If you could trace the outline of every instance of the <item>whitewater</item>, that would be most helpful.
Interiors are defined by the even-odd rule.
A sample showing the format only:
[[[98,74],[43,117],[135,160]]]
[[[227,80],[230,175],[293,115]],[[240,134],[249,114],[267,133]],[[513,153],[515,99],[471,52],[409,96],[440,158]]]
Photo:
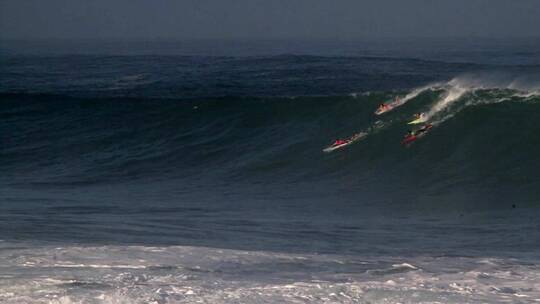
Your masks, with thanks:
[[[271,252],[230,250],[199,247],[146,247],[142,246],[54,247],[45,246],[37,250],[20,245],[18,250],[2,248],[2,274],[0,299],[4,303],[241,303],[249,302],[264,303],[362,303],[366,302],[385,303],[457,303],[480,302],[497,303],[520,302],[537,302],[540,297],[538,286],[540,271],[538,266],[518,261],[494,258],[448,257],[417,257],[413,258],[385,257],[360,258],[352,256],[289,254]],[[10,255],[17,252],[16,260]]]

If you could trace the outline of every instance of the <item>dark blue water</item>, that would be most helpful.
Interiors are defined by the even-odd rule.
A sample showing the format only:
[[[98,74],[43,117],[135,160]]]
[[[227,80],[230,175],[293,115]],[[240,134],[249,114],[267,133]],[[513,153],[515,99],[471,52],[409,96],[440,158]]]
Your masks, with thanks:
[[[27,243],[30,249],[42,246],[188,246],[299,254],[330,254],[357,257],[489,257],[538,262],[540,238],[540,41],[455,40],[383,41],[354,42],[195,42],[2,42],[0,62],[0,239],[7,244]],[[414,113],[426,112],[435,128],[408,148],[400,144]],[[333,141],[364,130],[369,135],[346,148],[329,154],[321,151]],[[397,97],[407,102],[381,117],[373,114],[379,104]]]

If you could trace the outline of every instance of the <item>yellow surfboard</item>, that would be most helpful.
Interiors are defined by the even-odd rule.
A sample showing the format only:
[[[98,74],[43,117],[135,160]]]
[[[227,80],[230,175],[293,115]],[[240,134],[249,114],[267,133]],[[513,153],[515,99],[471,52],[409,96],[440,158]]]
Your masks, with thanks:
[[[419,124],[424,122],[424,120],[421,116],[421,118],[419,118],[409,122],[408,124],[411,125]]]
[[[408,123],[409,125],[413,125],[422,123],[426,122],[427,118],[425,114],[426,113],[422,113],[421,115],[420,113],[420,117],[415,119],[416,120],[413,120]]]

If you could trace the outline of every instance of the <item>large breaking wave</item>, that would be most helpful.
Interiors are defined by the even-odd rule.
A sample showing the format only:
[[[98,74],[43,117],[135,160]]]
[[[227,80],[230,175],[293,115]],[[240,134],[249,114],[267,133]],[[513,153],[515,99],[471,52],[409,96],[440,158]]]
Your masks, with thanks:
[[[486,201],[506,203],[532,203],[539,198],[537,175],[540,167],[540,99],[537,86],[525,88],[513,80],[503,85],[471,80],[467,77],[459,77],[444,83],[436,83],[407,91],[372,92],[339,96],[297,97],[230,97],[181,100],[106,98],[97,99],[48,95],[4,94],[0,112],[3,147],[1,151],[2,183],[19,187],[32,186],[58,186],[161,181],[165,179],[219,181],[233,187],[237,184],[291,185],[314,181],[334,184],[333,192],[346,190],[360,195],[381,192],[393,197],[427,196],[441,201],[450,200],[456,195],[468,196],[478,204],[478,197],[484,197]],[[399,144],[408,129],[407,123],[416,112],[426,112],[426,121],[436,126],[429,134],[410,147],[405,148]],[[368,138],[327,156],[320,151],[336,138],[347,136],[359,131],[368,131]],[[403,105],[384,115],[376,116],[372,114],[377,105],[396,96],[402,96]],[[419,186],[422,194],[413,194]]]

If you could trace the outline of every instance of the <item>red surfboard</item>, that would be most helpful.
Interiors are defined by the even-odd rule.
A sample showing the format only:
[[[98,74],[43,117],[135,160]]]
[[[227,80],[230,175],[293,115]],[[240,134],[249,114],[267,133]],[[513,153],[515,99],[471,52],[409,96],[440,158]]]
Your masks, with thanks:
[[[433,126],[430,124],[425,126],[421,129],[416,131],[417,134],[415,135],[410,135],[405,138],[401,143],[403,145],[407,145],[415,141],[419,138],[424,136]]]
[[[413,135],[409,136],[407,136],[401,143],[402,145],[406,145],[413,142],[417,139],[417,136]]]

